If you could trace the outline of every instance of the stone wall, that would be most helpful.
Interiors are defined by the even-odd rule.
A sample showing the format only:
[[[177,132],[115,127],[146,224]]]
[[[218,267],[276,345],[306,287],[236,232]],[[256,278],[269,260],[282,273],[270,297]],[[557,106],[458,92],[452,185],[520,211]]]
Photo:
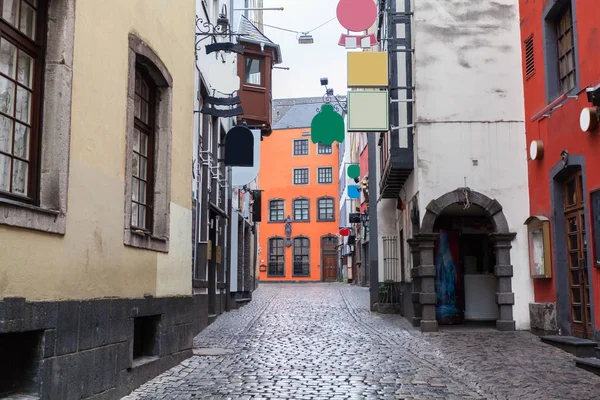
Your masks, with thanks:
[[[529,306],[530,321],[532,333],[546,335],[552,335],[558,333],[557,317],[556,312],[556,303],[530,303]]]
[[[12,383],[0,384],[0,395],[15,391],[41,397],[43,399],[118,399],[143,383],[191,356],[193,337],[207,326],[207,305],[206,296],[181,296],[183,297],[130,299],[107,299],[82,301],[44,302],[29,302],[22,298],[6,298],[0,302],[0,354],[0,360],[26,358],[20,365],[19,375],[11,378]],[[37,351],[15,354],[14,348],[22,342],[32,348],[32,340]],[[143,328],[142,317],[151,317],[155,324],[151,329]],[[139,350],[141,341],[152,344],[146,347],[145,352],[134,357],[134,347]],[[134,345],[134,326],[139,330]]]

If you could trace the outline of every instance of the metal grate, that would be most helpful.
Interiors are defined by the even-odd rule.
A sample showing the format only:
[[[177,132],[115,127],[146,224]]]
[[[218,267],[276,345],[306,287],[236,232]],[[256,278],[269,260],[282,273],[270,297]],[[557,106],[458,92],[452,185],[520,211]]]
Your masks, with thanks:
[[[530,38],[525,41],[525,65],[526,79],[528,79],[535,75],[535,70],[534,47],[534,39],[532,35]]]
[[[398,248],[396,236],[384,236],[383,239],[384,270],[384,281],[399,281],[401,277],[401,272],[399,266]]]

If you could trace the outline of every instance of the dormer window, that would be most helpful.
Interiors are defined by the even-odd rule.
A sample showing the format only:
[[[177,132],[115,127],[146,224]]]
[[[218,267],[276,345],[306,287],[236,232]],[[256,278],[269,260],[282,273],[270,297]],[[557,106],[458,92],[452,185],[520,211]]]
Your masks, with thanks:
[[[248,84],[260,86],[262,85],[261,73],[261,69],[262,65],[261,60],[256,58],[246,58],[245,63],[245,82]]]

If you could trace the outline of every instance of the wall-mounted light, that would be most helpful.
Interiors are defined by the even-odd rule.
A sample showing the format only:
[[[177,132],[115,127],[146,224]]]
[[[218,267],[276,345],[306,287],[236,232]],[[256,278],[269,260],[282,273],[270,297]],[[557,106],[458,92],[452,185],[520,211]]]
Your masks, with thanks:
[[[531,159],[532,160],[539,160],[543,159],[544,155],[544,145],[542,140],[533,140],[530,145],[529,151],[529,155]]]
[[[598,126],[600,122],[600,107],[586,107],[581,111],[580,118],[580,127],[583,132],[591,132],[595,130]]]
[[[228,31],[227,30],[229,26],[229,22],[226,5],[224,4],[219,15],[217,19],[217,26],[220,27],[222,32]]]

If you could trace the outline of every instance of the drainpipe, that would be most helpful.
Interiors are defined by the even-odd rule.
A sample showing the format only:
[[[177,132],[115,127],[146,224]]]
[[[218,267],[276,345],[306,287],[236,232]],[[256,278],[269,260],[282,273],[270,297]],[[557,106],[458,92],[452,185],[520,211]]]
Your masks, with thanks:
[[[374,304],[378,302],[378,288],[379,284],[378,269],[378,262],[379,250],[378,246],[379,242],[378,231],[377,208],[378,189],[377,176],[377,144],[374,132],[368,135],[368,159],[369,181],[369,191],[372,195],[368,206],[369,210],[369,257],[370,279],[370,307],[371,311],[375,311]]]

